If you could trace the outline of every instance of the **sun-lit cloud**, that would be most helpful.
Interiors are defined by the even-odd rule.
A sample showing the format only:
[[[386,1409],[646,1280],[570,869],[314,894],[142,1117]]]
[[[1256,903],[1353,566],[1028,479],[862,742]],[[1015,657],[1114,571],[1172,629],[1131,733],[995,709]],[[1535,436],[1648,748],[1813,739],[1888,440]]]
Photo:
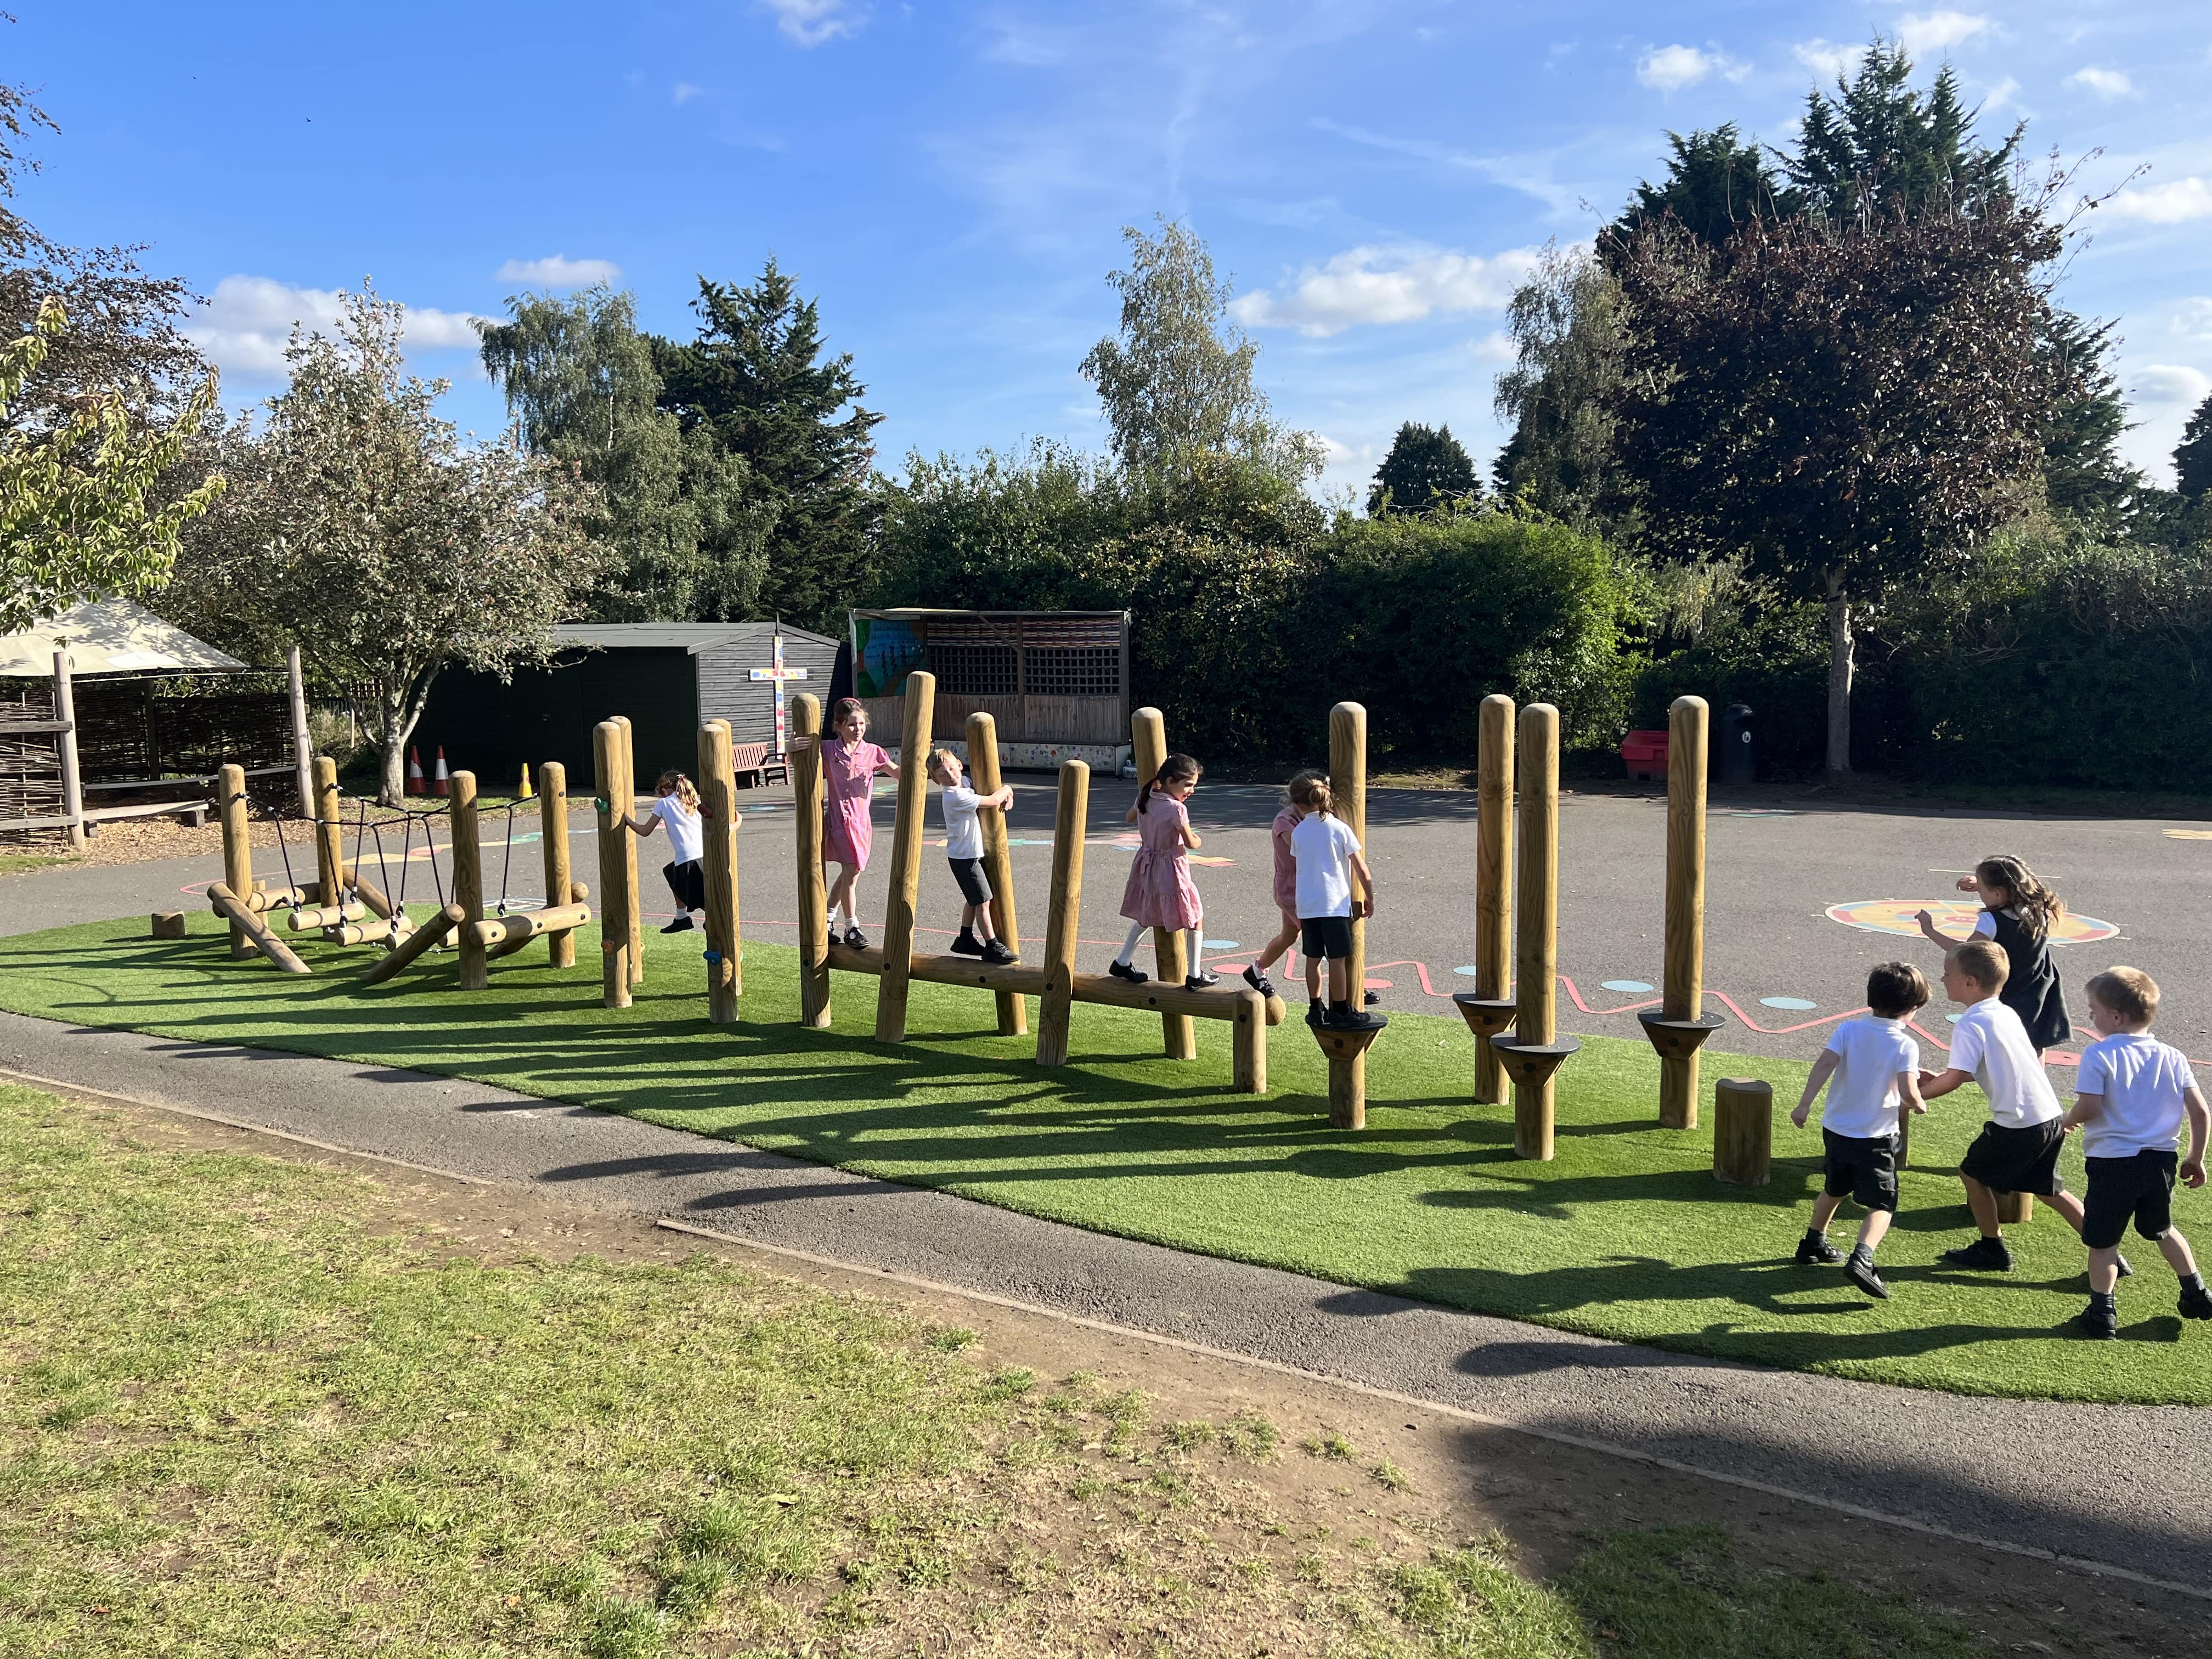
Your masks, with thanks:
[[[1308,337],[1328,337],[1358,325],[1418,322],[1431,314],[1501,309],[1538,257],[1536,249],[1516,250],[1489,258],[1425,247],[1358,246],[1336,255],[1321,265],[1307,264],[1278,291],[1260,290],[1233,300],[1229,309],[1239,322],[1252,327],[1290,327]]]
[[[2161,225],[2178,224],[2212,217],[2212,185],[2201,177],[2192,176],[2124,190],[2103,204],[2100,212],[2112,218]]]
[[[1825,83],[1850,76],[1864,55],[1865,46],[1838,44],[1820,37],[1793,46],[1793,55],[1799,63],[1813,71]]]
[[[2136,398],[2146,404],[2197,405],[2212,394],[2212,378],[2199,369],[2186,365],[2151,365],[2136,371],[2129,390]]]
[[[704,89],[696,84],[678,81],[672,86],[671,92],[672,101],[679,106],[700,95]]]
[[[2084,89],[2106,100],[2126,97],[2134,94],[2135,88],[2130,77],[2122,70],[2091,65],[2082,67],[2066,77],[2063,84]]]
[[[558,253],[546,258],[527,260],[508,259],[495,272],[497,280],[549,289],[569,289],[599,283],[611,284],[622,276],[621,267],[612,261],[597,258],[570,259]]]
[[[334,332],[341,312],[338,291],[295,287],[266,277],[234,275],[223,277],[183,331],[229,378],[251,381],[283,380],[287,376],[284,351],[295,326],[329,334]],[[473,315],[410,306],[404,313],[404,342],[414,350],[464,349],[474,352],[481,343]]]
[[[763,0],[768,9],[775,15],[779,33],[799,46],[811,47],[856,33],[866,21],[865,14],[848,6],[846,0]]]
[[[1910,14],[1898,20],[1897,37],[1906,51],[1916,58],[1932,52],[1939,52],[1984,34],[1992,28],[1991,20],[1984,15],[1942,9],[1925,14]]]
[[[2212,341],[2212,296],[2194,296],[2182,300],[2177,306],[2172,325],[2173,331],[2184,337]]]
[[[1709,52],[1685,45],[1676,44],[1647,50],[1638,61],[1635,77],[1645,86],[1669,93],[1693,86],[1717,74],[1730,81],[1741,81],[1748,72],[1748,66],[1717,51]]]

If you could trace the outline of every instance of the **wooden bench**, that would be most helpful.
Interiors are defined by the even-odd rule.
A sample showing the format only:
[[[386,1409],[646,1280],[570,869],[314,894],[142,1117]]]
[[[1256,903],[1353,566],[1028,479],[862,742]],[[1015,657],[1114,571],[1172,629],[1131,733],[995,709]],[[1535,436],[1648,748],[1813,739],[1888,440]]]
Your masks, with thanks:
[[[789,781],[790,773],[787,757],[771,755],[765,741],[732,745],[732,769],[734,780],[740,787],[762,787],[771,781]]]

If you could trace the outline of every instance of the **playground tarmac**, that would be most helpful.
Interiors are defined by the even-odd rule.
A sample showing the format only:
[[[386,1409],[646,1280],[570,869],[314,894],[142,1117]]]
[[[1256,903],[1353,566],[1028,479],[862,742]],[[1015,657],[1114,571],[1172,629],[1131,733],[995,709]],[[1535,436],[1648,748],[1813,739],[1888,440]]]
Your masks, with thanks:
[[[577,1108],[402,1071],[78,1028],[0,1015],[0,1066],[442,1170],[456,1171],[1076,1315],[1438,1403],[1532,1432],[1670,1463],[1723,1481],[2212,1591],[2212,1524],[2200,1474],[2212,1458],[2212,1412],[1959,1397],[1729,1365],[1482,1317],[1080,1231]],[[1739,805],[1716,797],[1711,830],[1707,983],[1732,1022],[1714,1046],[1809,1058],[1834,1020],[1854,1011],[1866,967],[1896,955],[1934,967],[1933,946],[1831,920],[1832,905],[1938,900],[1976,856],[2015,851],[2116,937],[2068,946],[2060,967],[2069,989],[2112,960],[2136,963],[2166,986],[2165,1034],[2207,1054],[2203,954],[2192,930],[2212,850],[2169,823]],[[1568,1031],[1625,1033],[1641,992],[1612,988],[1657,981],[1665,809],[1658,799],[1577,793],[1562,807],[1561,1024]],[[1382,893],[1369,969],[1386,1009],[1440,1009],[1473,952],[1472,796],[1376,791],[1368,833]],[[1268,790],[1222,787],[1194,798],[1203,866],[1210,960],[1237,964],[1268,931]],[[220,870],[202,858],[0,878],[0,933],[181,905]],[[791,817],[787,795],[748,796],[739,854],[747,932],[792,938]],[[1093,795],[1083,936],[1092,964],[1117,940],[1126,788],[1103,780]],[[1011,828],[1024,939],[1042,931],[1053,804],[1044,781],[1018,778]],[[957,913],[933,847],[923,864],[921,945],[941,939]],[[537,894],[537,848],[518,836],[511,899]],[[869,921],[881,917],[881,866],[862,890]],[[645,856],[647,908],[666,902],[653,875],[654,842]],[[2023,1580],[2048,1591],[2060,1567],[2023,1567]],[[433,896],[427,863],[410,878],[410,901]],[[580,875],[595,873],[587,839],[575,851]],[[1935,1041],[1946,1030],[1940,1006],[1922,1019]]]

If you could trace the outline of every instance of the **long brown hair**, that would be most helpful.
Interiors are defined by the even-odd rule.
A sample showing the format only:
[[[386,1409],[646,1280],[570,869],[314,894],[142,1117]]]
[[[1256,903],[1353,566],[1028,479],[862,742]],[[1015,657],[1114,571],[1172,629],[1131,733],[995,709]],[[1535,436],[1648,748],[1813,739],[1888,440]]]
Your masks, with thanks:
[[[833,732],[836,732],[848,714],[857,712],[866,717],[867,712],[863,703],[858,698],[846,697],[838,699],[832,706],[829,721],[829,729]]]
[[[1294,775],[1287,786],[1287,794],[1291,803],[1307,812],[1327,816],[1331,815],[1333,808],[1333,793],[1330,780],[1325,773],[1310,769]]]
[[[1984,885],[2002,890],[2009,897],[2007,908],[2015,910],[2029,934],[2039,940],[2046,937],[2051,926],[2064,916],[2065,911],[2058,895],[2039,879],[2021,859],[2010,855],[1996,855],[1979,861],[1973,872],[1977,880]]]
[[[1150,796],[1154,790],[1167,784],[1188,781],[1194,783],[1202,775],[1202,766],[1194,757],[1180,753],[1168,755],[1156,774],[1141,787],[1135,809],[1140,813],[1147,812]]]

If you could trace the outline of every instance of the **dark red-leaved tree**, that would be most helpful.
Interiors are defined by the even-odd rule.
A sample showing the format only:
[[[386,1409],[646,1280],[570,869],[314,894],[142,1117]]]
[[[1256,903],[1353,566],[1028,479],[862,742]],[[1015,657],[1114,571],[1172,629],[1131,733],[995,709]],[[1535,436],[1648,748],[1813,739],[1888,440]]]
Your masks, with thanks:
[[[2063,240],[2036,200],[1995,190],[1972,200],[1839,221],[1805,216],[1776,223],[1753,219],[1721,250],[1663,221],[1644,227],[1612,258],[1628,313],[1627,376],[1613,398],[1619,460],[1657,552],[1684,558],[1735,556],[1790,592],[1826,604],[1832,647],[1826,761],[1831,776],[1849,772],[1855,619],[1899,581],[1970,555],[1978,540],[2018,510],[2020,485],[2034,476],[2060,377],[2037,348],[2051,323],[2045,272]]]

